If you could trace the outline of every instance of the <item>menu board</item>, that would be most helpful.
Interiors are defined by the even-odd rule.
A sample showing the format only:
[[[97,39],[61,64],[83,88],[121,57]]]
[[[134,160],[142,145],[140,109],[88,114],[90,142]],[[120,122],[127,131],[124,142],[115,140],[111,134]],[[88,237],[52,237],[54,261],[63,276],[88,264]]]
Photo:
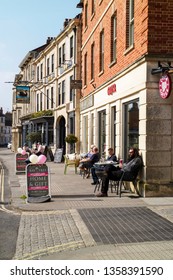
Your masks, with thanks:
[[[25,162],[28,157],[28,154],[23,155],[19,153],[17,153],[16,156],[16,173],[25,173],[26,165],[27,165],[26,162]]]
[[[55,151],[54,158],[54,162],[60,163],[62,160],[63,149],[58,149]]]
[[[45,201],[50,200],[49,189],[49,172],[48,168],[46,164],[29,164],[26,169],[27,171],[27,192],[28,202],[44,202],[45,199]],[[38,198],[42,198],[41,200]]]

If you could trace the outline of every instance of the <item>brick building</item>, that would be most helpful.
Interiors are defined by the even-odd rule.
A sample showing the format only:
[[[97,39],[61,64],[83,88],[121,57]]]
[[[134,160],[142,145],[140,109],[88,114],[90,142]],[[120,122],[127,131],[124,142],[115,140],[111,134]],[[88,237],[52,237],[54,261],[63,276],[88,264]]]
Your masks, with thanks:
[[[171,90],[171,76],[173,61],[173,48],[172,23],[173,1],[151,0],[100,0],[94,1],[80,0],[77,6],[82,9],[83,22],[82,37],[82,95],[80,107],[81,124],[80,129],[81,151],[87,151],[92,143],[98,145],[100,151],[103,155],[111,145],[115,150],[117,156],[126,160],[129,146],[138,146],[142,154],[145,166],[142,178],[139,184],[140,193],[144,196],[156,196],[173,195],[173,171],[172,158],[173,154],[172,131],[173,126],[172,117],[172,108],[173,102]]]

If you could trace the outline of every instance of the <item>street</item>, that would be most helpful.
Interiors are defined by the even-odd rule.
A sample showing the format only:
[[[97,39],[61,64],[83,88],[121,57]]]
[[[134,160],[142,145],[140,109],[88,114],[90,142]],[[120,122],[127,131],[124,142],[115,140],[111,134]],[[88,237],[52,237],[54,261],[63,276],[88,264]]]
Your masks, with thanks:
[[[0,199],[0,250],[0,260],[9,260],[13,258],[15,253],[16,247],[16,243],[17,239],[20,220],[20,213],[14,212],[10,210],[10,203],[11,195],[9,183],[9,172],[4,165],[1,170],[1,178]],[[0,149],[3,154],[3,156],[7,158],[11,156],[11,151],[6,148],[2,148]]]
[[[20,215],[12,214],[14,213],[9,213],[5,211],[4,212],[0,206],[0,209],[0,254],[0,260],[11,260],[14,256],[16,248],[16,243],[18,232],[19,225],[20,219]]]
[[[51,196],[51,201],[44,203],[28,203],[22,198],[26,193],[26,178],[25,174],[15,175],[15,154],[6,149],[0,149],[0,159],[4,167],[4,188],[1,187],[0,221],[1,225],[0,234],[1,238],[0,247],[0,259],[26,260],[62,259],[85,259],[89,260],[108,259],[134,259],[141,260],[156,259],[172,259],[173,255],[173,197],[142,198],[133,193],[126,193],[120,198],[113,192],[109,191],[108,197],[100,198],[96,197],[94,191],[93,186],[91,186],[92,179],[83,179],[78,172],[76,175],[74,168],[68,168],[66,176],[64,173],[64,163],[46,162],[49,169]]]

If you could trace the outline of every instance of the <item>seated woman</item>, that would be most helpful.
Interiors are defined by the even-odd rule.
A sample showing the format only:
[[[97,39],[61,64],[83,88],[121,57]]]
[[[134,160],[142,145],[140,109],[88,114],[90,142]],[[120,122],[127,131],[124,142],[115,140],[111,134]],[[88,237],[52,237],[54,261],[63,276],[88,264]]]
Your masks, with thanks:
[[[131,180],[133,181],[136,177],[139,171],[143,164],[141,156],[139,156],[138,150],[135,148],[130,148],[129,153],[129,157],[127,163],[125,163],[122,169],[118,168],[115,171],[111,168],[108,166],[104,169],[105,175],[102,180],[102,184],[101,193],[100,193],[95,196],[102,197],[107,197],[108,188],[109,184],[109,180],[119,181],[124,173],[124,178],[123,176],[124,181],[126,180],[130,181]]]
[[[98,148],[94,146],[93,150],[93,154],[90,157],[84,158],[81,160],[80,159],[79,168],[81,170],[87,170],[91,168],[94,164],[94,163],[98,162],[100,157],[98,152]]]

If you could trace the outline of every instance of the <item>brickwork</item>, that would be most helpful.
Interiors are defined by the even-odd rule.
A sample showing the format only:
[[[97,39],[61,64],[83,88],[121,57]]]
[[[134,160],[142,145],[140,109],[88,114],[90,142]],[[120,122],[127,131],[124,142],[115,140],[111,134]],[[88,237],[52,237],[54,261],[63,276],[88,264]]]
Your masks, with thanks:
[[[83,91],[85,96],[94,89],[90,83],[91,79],[90,59],[91,55],[91,46],[94,41],[95,43],[95,81],[97,87],[107,81],[116,74],[146,53],[147,51],[147,12],[148,10],[146,5],[140,1],[135,1],[135,24],[135,41],[135,47],[131,51],[127,52],[126,45],[126,6],[125,1],[117,0],[119,1],[106,1],[102,1],[100,5],[96,3],[95,15],[91,16],[91,6],[89,1],[88,4],[88,27],[83,29],[82,46],[82,59],[87,51],[88,56],[87,81],[87,86]],[[116,13],[117,17],[117,58],[116,63],[111,65],[111,52],[110,48],[111,42],[111,16]],[[101,75],[99,68],[99,45],[100,47],[99,39],[99,35],[102,30],[104,30],[104,71]]]
[[[83,25],[82,48],[82,67],[84,67],[84,61],[83,59],[86,52],[88,58],[87,65],[87,81],[86,85],[83,89],[83,95],[85,96],[92,92],[93,88],[91,84],[91,46],[94,41],[95,45],[95,75],[94,82],[98,87],[103,84],[135,61],[139,59],[144,55],[155,55],[161,53],[168,54],[172,53],[173,38],[172,37],[172,23],[173,1],[166,1],[160,0],[156,2],[155,0],[144,0],[146,1],[136,0],[134,6],[134,43],[133,47],[128,49],[127,42],[127,38],[128,34],[126,26],[128,21],[127,12],[128,14],[128,4],[124,1],[121,0],[113,1],[114,0],[96,1],[95,13],[91,15],[91,5],[90,1],[84,0],[83,19],[83,24],[85,19],[85,4],[88,2],[88,24],[86,28],[84,23]],[[110,48],[111,42],[111,17],[115,12],[117,16],[117,58],[115,63],[111,65],[111,52]],[[99,50],[100,48],[99,35],[102,30],[104,30],[104,69],[103,73],[100,73],[99,66]],[[82,69],[82,74],[83,76],[84,69]]]

